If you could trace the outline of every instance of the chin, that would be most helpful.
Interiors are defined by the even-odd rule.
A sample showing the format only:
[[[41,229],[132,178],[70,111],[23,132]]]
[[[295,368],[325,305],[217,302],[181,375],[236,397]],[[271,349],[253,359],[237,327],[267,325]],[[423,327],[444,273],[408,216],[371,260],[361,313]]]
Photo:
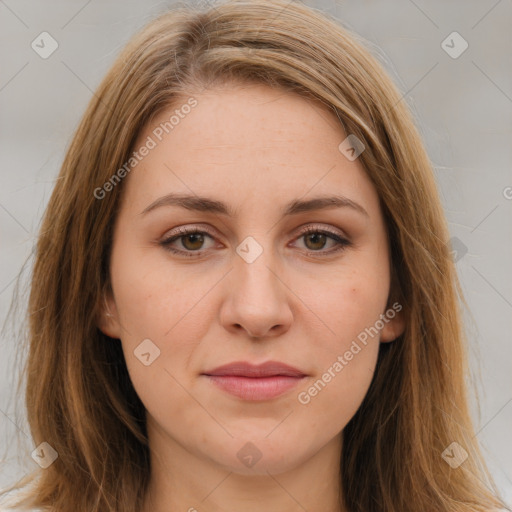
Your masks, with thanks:
[[[300,442],[285,435],[277,436],[273,438],[267,437],[271,429],[252,437],[238,437],[231,439],[229,443],[221,442],[208,453],[209,457],[217,464],[223,467],[228,471],[241,475],[263,475],[284,473],[293,469],[308,459],[314,451],[311,443]],[[311,453],[307,450],[308,444],[311,448]]]

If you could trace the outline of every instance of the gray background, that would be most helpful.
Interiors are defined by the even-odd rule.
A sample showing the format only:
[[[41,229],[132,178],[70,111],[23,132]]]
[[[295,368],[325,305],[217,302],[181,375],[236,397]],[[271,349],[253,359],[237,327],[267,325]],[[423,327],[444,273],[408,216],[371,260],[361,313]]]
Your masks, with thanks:
[[[344,24],[370,41],[376,54],[400,88],[415,117],[433,163],[451,233],[459,250],[457,267],[470,311],[466,313],[471,362],[481,400],[480,418],[474,401],[474,416],[486,459],[507,502],[512,502],[512,302],[512,187],[512,100],[512,4],[511,0],[459,1],[394,0],[390,1],[327,1],[306,3],[338,17]],[[30,255],[38,227],[66,148],[90,97],[123,45],[136,30],[172,3],[168,2],[138,2],[134,0],[44,1],[0,0],[0,125],[2,150],[0,156],[0,322],[5,320],[22,262]],[[32,463],[30,459],[24,469],[16,460],[17,445],[10,443],[17,428],[27,434],[26,422],[16,413],[23,405],[14,398],[13,378],[16,341],[8,329],[0,341],[0,452],[11,446],[0,466],[0,486],[21,475]],[[42,59],[31,47],[31,43],[42,31],[48,31],[60,46],[48,59]],[[440,44],[454,31],[460,33],[470,47],[456,59],[449,56]]]

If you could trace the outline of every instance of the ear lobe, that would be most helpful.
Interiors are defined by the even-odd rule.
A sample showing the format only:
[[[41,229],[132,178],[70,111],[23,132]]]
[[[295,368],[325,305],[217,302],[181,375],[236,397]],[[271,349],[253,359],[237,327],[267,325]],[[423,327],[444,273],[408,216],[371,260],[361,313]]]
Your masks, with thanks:
[[[404,332],[405,328],[405,317],[402,310],[402,308],[400,305],[400,310],[391,309],[395,314],[392,318],[389,309],[383,316],[385,317],[383,321],[384,325],[381,331],[380,337],[380,341],[385,343],[394,341]]]
[[[121,336],[121,332],[116,305],[111,292],[107,294],[103,295],[103,303],[100,309],[98,317],[97,325],[102,333],[110,337],[119,339]]]

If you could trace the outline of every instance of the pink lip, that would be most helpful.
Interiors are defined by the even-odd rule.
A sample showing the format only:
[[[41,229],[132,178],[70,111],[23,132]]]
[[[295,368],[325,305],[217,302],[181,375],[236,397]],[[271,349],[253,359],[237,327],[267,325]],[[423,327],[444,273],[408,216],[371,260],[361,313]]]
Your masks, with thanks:
[[[246,362],[234,362],[203,373],[216,385],[223,390],[242,399],[255,401],[271,399],[281,395],[295,386],[306,376],[303,372],[286,364],[271,361],[256,366]]]

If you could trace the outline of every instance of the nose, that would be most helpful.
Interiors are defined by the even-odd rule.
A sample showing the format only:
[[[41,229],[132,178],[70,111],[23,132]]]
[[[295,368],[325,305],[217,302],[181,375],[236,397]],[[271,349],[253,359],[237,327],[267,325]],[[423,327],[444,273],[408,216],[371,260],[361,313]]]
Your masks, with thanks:
[[[225,283],[227,293],[220,312],[220,322],[227,330],[239,334],[243,330],[250,338],[264,338],[273,337],[284,334],[290,327],[293,320],[293,314],[290,303],[292,293],[286,285],[284,278],[276,268],[275,262],[264,251],[256,260],[250,263],[237,256],[234,262],[234,267]]]

